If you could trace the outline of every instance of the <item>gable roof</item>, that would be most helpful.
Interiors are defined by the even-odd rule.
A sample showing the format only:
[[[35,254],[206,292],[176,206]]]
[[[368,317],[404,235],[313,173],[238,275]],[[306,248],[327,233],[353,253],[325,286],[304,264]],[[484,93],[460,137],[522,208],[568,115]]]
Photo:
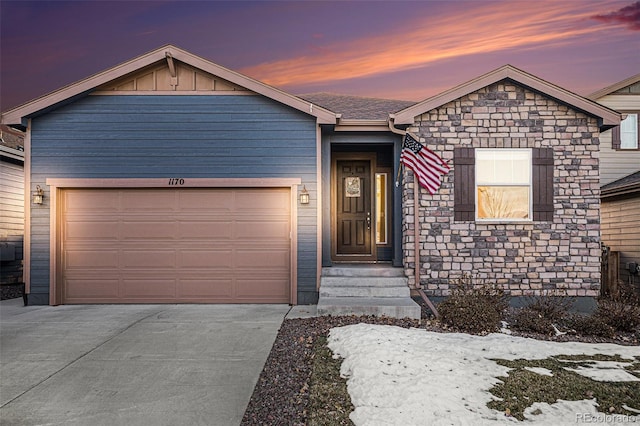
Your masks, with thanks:
[[[395,125],[413,124],[415,117],[485,87],[506,79],[557,100],[562,103],[601,119],[600,129],[605,130],[620,124],[620,114],[615,111],[560,87],[552,84],[510,65],[505,65],[499,68],[418,103],[399,112],[393,117]]]
[[[172,45],[166,45],[121,64],[71,84],[5,112],[1,115],[0,123],[11,125],[22,124],[22,120],[40,112],[82,96],[86,95],[100,86],[150,65],[166,60],[168,56],[254,92],[316,117],[320,124],[336,124],[336,117],[334,113],[290,94],[241,74],[223,67]]]
[[[635,75],[616,83],[601,89],[587,96],[592,100],[596,100],[602,97],[613,93],[617,91],[626,87],[640,83],[640,73]]]
[[[390,113],[394,113],[415,104],[415,101],[408,101],[356,96],[321,92],[316,93],[297,95],[301,98],[339,114],[346,120],[381,120],[386,122]]]
[[[606,198],[623,195],[636,194],[640,194],[640,171],[635,172],[601,187],[601,198]]]

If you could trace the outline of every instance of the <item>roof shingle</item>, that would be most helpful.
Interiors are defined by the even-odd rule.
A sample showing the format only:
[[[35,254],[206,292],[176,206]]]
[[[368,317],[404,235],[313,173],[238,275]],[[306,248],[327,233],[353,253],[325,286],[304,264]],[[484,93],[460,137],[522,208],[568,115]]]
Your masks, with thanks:
[[[387,120],[390,113],[394,113],[415,104],[416,102],[356,96],[321,92],[319,93],[297,95],[298,97],[336,113],[342,114],[342,119],[365,120]]]

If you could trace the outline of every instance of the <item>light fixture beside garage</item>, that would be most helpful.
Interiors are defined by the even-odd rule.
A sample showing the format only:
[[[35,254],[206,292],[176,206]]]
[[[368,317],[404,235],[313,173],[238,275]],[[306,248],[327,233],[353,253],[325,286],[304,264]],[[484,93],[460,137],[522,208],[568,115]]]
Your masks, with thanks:
[[[305,205],[309,204],[310,200],[310,196],[308,191],[306,189],[306,184],[301,191],[299,199],[300,203],[300,204]]]
[[[32,197],[33,204],[35,204],[39,205],[43,204],[44,194],[44,190],[38,185],[37,185]]]

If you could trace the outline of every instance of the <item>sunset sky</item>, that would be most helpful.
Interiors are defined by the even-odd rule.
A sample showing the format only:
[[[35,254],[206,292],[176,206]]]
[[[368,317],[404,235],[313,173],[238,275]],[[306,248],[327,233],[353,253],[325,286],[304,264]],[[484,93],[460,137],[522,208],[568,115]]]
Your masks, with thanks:
[[[326,92],[419,101],[508,63],[584,96],[640,72],[640,1],[543,0],[357,1],[174,1],[0,1],[0,107],[3,111],[123,62],[166,44],[173,44],[218,64],[295,94]]]

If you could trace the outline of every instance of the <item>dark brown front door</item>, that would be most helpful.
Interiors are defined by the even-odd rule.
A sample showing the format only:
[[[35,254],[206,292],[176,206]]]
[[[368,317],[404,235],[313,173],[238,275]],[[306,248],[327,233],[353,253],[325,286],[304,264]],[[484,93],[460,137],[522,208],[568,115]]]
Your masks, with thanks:
[[[375,261],[373,229],[374,220],[372,206],[372,159],[337,159],[334,164],[336,169],[335,180],[335,199],[336,203],[335,218],[335,260],[342,261]]]

